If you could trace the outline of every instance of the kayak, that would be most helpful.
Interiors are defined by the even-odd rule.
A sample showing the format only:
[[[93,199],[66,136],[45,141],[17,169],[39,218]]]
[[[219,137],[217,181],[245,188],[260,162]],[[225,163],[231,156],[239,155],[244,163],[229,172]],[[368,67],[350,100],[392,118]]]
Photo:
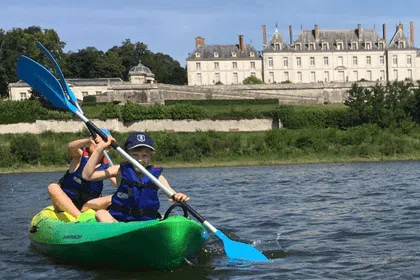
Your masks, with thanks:
[[[65,261],[74,263],[134,269],[141,268],[149,268],[163,270],[175,268],[184,263],[185,259],[191,259],[197,256],[203,246],[208,234],[202,225],[186,217],[177,215],[169,216],[165,219],[159,219],[139,222],[99,223],[95,220],[95,211],[89,210],[89,214],[85,212],[83,222],[78,221],[66,212],[55,212],[53,206],[48,206],[33,217],[29,231],[29,239],[36,249],[45,254]]]

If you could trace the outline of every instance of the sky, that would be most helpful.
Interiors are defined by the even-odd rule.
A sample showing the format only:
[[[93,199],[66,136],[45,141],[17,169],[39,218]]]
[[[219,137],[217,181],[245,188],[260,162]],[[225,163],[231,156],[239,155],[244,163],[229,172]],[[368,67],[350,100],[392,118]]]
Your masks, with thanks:
[[[294,40],[298,36],[301,29],[313,29],[315,23],[321,29],[356,29],[358,23],[364,28],[375,28],[382,37],[382,24],[387,23],[387,40],[390,40],[398,23],[404,24],[405,35],[409,36],[409,24],[412,20],[415,25],[415,45],[420,47],[420,0],[393,1],[385,0],[353,0],[349,1],[305,0],[284,1],[258,0],[213,0],[209,1],[193,0],[155,0],[151,1],[141,0],[132,1],[87,0],[56,1],[46,0],[1,0],[0,13],[0,28],[7,30],[16,27],[24,28],[35,25],[56,30],[61,38],[66,44],[65,51],[75,51],[91,46],[105,51],[128,38],[133,42],[144,42],[152,52],[161,52],[169,55],[185,66],[187,55],[195,50],[195,37],[200,36],[205,38],[207,44],[238,44],[238,35],[243,34],[246,43],[250,43],[260,50],[262,49],[262,24],[267,26],[268,40],[277,26],[285,41],[289,43],[289,25],[293,26]]]

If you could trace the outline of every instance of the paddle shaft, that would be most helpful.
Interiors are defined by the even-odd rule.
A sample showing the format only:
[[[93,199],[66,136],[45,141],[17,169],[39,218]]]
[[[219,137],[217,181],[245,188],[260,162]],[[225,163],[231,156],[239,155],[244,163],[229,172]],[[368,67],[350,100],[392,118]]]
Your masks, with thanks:
[[[175,193],[163,184],[144,167],[140,163],[134,159],[123,149],[115,142],[111,142],[111,146],[133,165],[133,166],[139,170],[161,189],[163,190],[166,195],[170,198],[174,198]],[[178,202],[183,205],[190,213],[208,229],[214,233],[218,230],[208,222],[196,211],[188,204],[182,201]],[[107,141],[107,135],[100,130],[96,125],[89,120],[82,114],[80,112],[76,112],[76,114],[86,125],[89,129],[95,132],[105,141]]]

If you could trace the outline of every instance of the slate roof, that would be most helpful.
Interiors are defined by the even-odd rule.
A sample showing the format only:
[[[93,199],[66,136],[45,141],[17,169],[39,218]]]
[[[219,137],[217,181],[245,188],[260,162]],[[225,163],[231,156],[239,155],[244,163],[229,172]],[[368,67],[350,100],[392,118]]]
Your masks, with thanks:
[[[233,59],[259,59],[259,54],[255,47],[250,44],[245,44],[243,52],[239,50],[239,44],[232,44],[230,45],[208,45],[198,46],[193,52],[188,55],[187,60],[195,60],[210,59],[215,60],[228,59],[232,60]],[[254,57],[251,57],[251,52],[254,52]],[[215,57],[214,53],[218,53],[218,57]],[[232,53],[236,53],[236,57],[233,57]],[[196,53],[199,53],[199,57],[196,57]]]

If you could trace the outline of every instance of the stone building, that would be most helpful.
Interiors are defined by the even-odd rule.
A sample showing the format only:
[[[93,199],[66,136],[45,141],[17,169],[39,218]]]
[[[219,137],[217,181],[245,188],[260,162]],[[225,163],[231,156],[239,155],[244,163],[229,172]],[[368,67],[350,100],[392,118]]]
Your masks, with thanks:
[[[198,37],[195,39],[196,47],[192,53],[190,53],[187,59],[188,81],[188,85],[208,85],[223,84],[227,85],[234,84],[241,84],[244,79],[250,76],[255,76],[262,80],[262,60],[257,50],[252,45],[244,43],[243,35],[239,35],[239,40],[238,44],[224,45],[206,45],[204,38]]]

